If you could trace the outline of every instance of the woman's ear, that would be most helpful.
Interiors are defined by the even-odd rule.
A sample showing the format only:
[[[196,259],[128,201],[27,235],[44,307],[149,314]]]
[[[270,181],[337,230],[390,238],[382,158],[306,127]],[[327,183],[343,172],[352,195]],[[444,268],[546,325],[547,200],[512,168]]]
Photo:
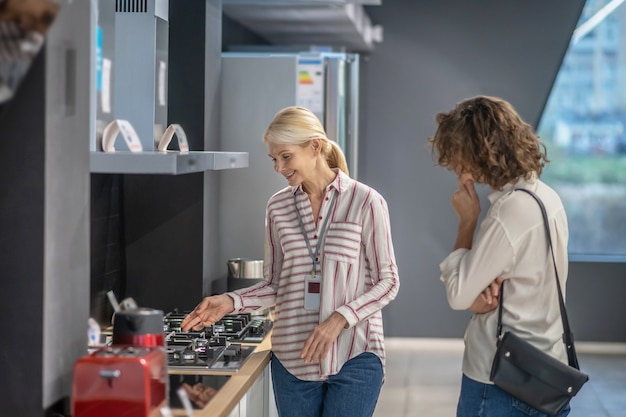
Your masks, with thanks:
[[[319,139],[312,139],[311,141],[311,145],[313,149],[316,154],[321,150],[321,140]]]

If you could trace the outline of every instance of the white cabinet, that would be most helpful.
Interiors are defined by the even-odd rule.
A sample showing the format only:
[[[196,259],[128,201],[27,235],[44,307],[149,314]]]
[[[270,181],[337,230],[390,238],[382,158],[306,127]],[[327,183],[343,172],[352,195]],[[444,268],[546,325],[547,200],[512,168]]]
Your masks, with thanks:
[[[268,365],[242,398],[235,406],[228,417],[271,417],[270,410],[273,406],[274,402],[273,395],[271,388],[270,370]],[[277,414],[273,414],[275,417]]]
[[[269,395],[270,390],[269,365],[267,366],[254,383],[240,402],[240,417],[269,417],[269,403],[271,399]]]
[[[227,416],[230,417],[241,417],[240,410],[240,404],[237,404],[233,409],[231,413]],[[245,400],[245,397],[244,398]]]

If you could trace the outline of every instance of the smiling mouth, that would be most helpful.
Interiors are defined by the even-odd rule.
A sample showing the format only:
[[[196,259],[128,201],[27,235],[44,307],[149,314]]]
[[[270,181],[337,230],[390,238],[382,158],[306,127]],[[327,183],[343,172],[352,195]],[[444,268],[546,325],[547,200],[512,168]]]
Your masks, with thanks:
[[[295,174],[295,171],[292,171],[284,175],[287,179],[291,177]]]

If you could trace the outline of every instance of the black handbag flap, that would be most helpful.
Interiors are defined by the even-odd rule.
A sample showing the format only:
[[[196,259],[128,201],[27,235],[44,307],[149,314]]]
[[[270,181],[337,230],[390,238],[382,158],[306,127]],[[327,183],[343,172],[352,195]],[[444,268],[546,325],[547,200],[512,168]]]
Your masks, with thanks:
[[[499,343],[498,354],[500,355],[500,359],[508,361],[517,368],[540,380],[549,385],[559,389],[568,390],[571,386],[571,395],[574,396],[588,379],[588,375],[568,365],[545,353],[540,350],[511,332],[506,332]]]

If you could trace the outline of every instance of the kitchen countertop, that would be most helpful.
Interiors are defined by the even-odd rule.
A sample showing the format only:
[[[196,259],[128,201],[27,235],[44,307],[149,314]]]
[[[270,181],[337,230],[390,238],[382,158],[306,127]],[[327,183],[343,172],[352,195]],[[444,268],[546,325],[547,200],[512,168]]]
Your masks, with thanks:
[[[205,408],[198,410],[194,410],[193,417],[228,417],[231,412],[258,378],[269,363],[271,351],[271,330],[265,338],[250,355],[238,371],[231,373],[218,372],[209,370],[197,374],[214,375],[230,375],[229,379],[218,391]],[[187,415],[183,409],[173,409],[172,414],[177,417],[186,417]]]

